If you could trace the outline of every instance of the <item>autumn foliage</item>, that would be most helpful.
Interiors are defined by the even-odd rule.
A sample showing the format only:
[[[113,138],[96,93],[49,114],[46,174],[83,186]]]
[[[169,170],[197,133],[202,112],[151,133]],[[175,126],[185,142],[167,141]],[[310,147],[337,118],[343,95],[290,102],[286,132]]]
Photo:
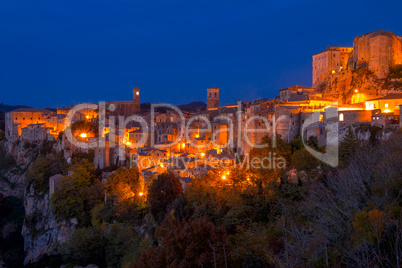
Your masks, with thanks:
[[[155,235],[160,246],[155,249],[150,249],[142,254],[139,261],[135,267],[189,267],[203,266],[208,267],[224,267],[230,253],[230,245],[227,233],[223,226],[218,228],[211,222],[205,218],[197,219],[190,221],[177,221],[170,215],[161,227],[156,230]]]

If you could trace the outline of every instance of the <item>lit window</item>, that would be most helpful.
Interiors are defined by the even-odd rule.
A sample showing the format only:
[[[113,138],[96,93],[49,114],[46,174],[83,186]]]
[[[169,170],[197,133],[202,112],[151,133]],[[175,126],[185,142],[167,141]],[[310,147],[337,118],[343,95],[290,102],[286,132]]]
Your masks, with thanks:
[[[319,121],[322,122],[323,122],[323,115],[321,113],[319,116]]]
[[[344,114],[342,113],[340,114],[339,115],[339,121],[344,121]]]

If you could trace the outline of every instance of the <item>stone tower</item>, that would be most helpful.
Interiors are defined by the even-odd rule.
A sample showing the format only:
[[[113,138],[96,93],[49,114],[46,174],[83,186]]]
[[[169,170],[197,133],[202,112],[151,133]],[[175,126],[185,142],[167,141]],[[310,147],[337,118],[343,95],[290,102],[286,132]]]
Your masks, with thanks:
[[[212,87],[207,89],[207,110],[214,110],[219,108],[219,88]]]
[[[138,87],[134,87],[133,90],[133,100],[135,107],[136,113],[140,112],[140,91]]]
[[[366,67],[380,78],[385,78],[389,72],[389,67],[402,64],[402,43],[400,39],[391,32],[382,30],[375,31],[355,37],[353,44],[353,59],[355,68]]]
[[[139,103],[140,103],[139,94],[140,91],[138,87],[134,87],[133,90],[133,101]]]

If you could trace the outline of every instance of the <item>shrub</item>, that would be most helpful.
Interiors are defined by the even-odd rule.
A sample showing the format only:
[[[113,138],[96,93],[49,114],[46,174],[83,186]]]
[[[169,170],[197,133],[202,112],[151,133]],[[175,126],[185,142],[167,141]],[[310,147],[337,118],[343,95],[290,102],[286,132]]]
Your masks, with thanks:
[[[103,235],[103,230],[98,227],[93,228],[84,228],[76,229],[72,235],[65,249],[66,252],[64,257],[66,262],[82,266],[86,266],[89,264],[95,264],[101,267],[105,267],[106,260],[105,257],[105,251],[106,241]]]
[[[155,233],[158,240],[163,246],[155,250],[151,248],[142,254],[139,261],[134,267],[204,267],[224,267],[227,262],[227,257],[230,253],[231,246],[229,242],[228,236],[224,227],[217,228],[213,223],[204,218],[191,221],[185,221],[178,222],[171,217],[168,217],[163,226],[157,229]]]
[[[402,65],[394,65],[396,66],[391,66],[390,68],[390,72],[388,78],[391,79],[395,79],[402,78]]]
[[[32,184],[36,192],[38,193],[42,192],[45,193],[48,191],[49,179],[52,176],[58,174],[62,174],[66,172],[66,165],[63,157],[61,156],[56,157],[52,156],[50,157],[46,157],[42,156],[37,159],[30,167],[28,171],[27,176],[28,184],[30,185]]]
[[[10,167],[11,166],[15,165],[16,162],[13,156],[7,152],[6,148],[2,145],[0,145],[0,170],[2,170]]]

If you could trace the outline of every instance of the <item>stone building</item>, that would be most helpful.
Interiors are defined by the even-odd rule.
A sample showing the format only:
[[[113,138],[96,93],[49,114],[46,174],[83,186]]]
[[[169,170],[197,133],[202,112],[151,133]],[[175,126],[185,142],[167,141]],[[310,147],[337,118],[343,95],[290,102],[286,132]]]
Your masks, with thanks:
[[[402,64],[402,36],[395,36],[392,32],[380,30],[375,31],[355,37],[353,43],[353,47],[338,47],[328,46],[326,50],[312,56],[312,66],[313,70],[312,83],[315,88],[322,82],[326,81],[332,74],[364,67],[368,68],[371,71],[379,78],[384,78],[388,75],[390,67],[397,65]]]
[[[400,121],[399,115],[392,113],[379,113],[371,116],[371,126],[377,126],[383,128],[387,127],[388,126],[393,125],[397,126]]]
[[[57,174],[55,175],[50,177],[49,180],[49,196],[52,196],[55,191],[60,188],[61,184],[61,180],[63,177],[63,175],[61,174]]]
[[[340,47],[328,46],[325,51],[316,54],[312,56],[313,62],[313,84],[321,82],[326,80],[327,76],[333,73],[348,69],[348,63],[351,59],[353,47]]]
[[[372,110],[379,109],[384,113],[391,113],[395,112],[399,113],[399,105],[402,104],[402,93],[393,93],[382,97],[372,99],[365,101],[366,110]]]
[[[140,147],[148,147],[152,145],[152,140],[154,137],[154,133],[152,133],[150,128],[148,126],[146,129],[142,128],[129,132],[129,142],[131,147],[139,148]]]
[[[207,89],[207,110],[217,110],[219,107],[219,88],[212,87]]]
[[[51,114],[51,111],[45,109],[27,108],[21,108],[5,113],[5,133],[7,140],[14,141],[20,137],[22,133],[22,129],[27,127],[28,125],[37,124],[46,124],[46,117]]]
[[[375,31],[355,37],[353,44],[353,60],[354,68],[366,67],[380,78],[384,78],[388,75],[389,67],[402,64],[402,44],[401,39],[396,36],[391,32],[380,30],[379,31]]]
[[[110,101],[106,103],[107,111],[106,109],[107,116],[122,116],[125,118],[140,113],[141,110],[140,105],[140,91],[138,87],[134,87],[133,90],[133,100],[131,101]]]
[[[45,127],[47,126],[44,123],[40,124],[31,124],[21,130],[21,135],[20,139],[25,142],[34,143],[40,143],[45,140],[46,140],[51,137],[54,139],[51,135],[50,137],[50,132],[51,128]]]

